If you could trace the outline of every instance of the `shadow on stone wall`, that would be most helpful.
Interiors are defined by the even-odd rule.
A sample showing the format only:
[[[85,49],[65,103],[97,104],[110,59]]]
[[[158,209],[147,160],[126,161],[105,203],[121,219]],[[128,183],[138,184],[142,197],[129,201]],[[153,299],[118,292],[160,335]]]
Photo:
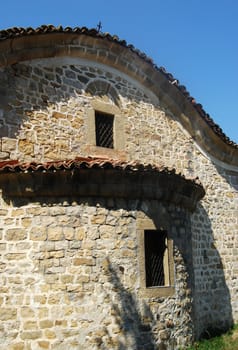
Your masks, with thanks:
[[[196,212],[193,215],[191,220],[193,235],[193,259],[194,281],[193,293],[194,305],[195,333],[195,338],[207,338],[218,335],[228,330],[233,324],[231,301],[230,292],[228,287],[226,281],[222,259],[217,248],[218,243],[214,238],[212,226],[210,219],[205,209],[202,204],[198,204]]]
[[[121,96],[128,97],[128,87],[122,79],[118,84],[116,76],[113,83],[108,84],[108,73],[101,73],[102,77],[92,68],[89,73],[85,67],[81,69],[79,66],[69,65],[66,66],[62,64],[57,67],[49,66],[33,66],[23,63],[16,63],[0,71],[0,138],[6,137],[15,139],[24,127],[27,132],[31,131],[26,124],[34,112],[44,112],[49,115],[49,110],[54,104],[59,112],[58,104],[68,104],[71,99],[77,98],[78,102],[78,109],[82,108],[82,102],[79,97],[85,96],[84,90],[90,89],[87,91],[88,97],[92,94],[104,98],[109,95],[117,105],[119,102],[119,90]],[[150,98],[141,91],[135,89],[130,98],[137,103],[150,101]],[[91,89],[88,85],[91,81],[94,86],[94,90]],[[96,87],[95,80],[97,78],[99,87],[95,90]],[[47,121],[45,126],[47,129]],[[38,130],[39,125],[36,125]]]
[[[223,332],[230,328],[233,323],[230,293],[226,283],[222,261],[214,240],[212,225],[206,209],[199,203],[195,212],[190,218],[190,213],[184,213],[180,210],[171,220],[177,221],[179,216],[179,226],[182,230],[175,230],[173,237],[175,250],[174,251],[177,269],[184,269],[182,273],[185,279],[179,281],[183,286],[176,286],[176,298],[181,302],[181,309],[177,312],[184,312],[182,305],[185,305],[185,300],[191,296],[186,294],[186,290],[192,289],[193,307],[192,319],[183,327],[194,328],[196,338],[209,337]],[[106,262],[105,273],[114,293],[114,300],[108,292],[112,311],[115,318],[115,322],[122,336],[116,339],[111,337],[109,330],[105,328],[104,337],[97,339],[98,348],[105,350],[111,348],[119,350],[133,349],[142,350],[167,349],[163,342],[156,349],[157,333],[153,327],[156,322],[149,307],[146,303],[140,305],[131,290],[126,289],[122,283],[120,265],[117,270],[108,258]],[[108,205],[109,200],[103,199],[99,200],[87,198],[83,199],[71,198],[70,200],[75,201],[79,204],[96,205],[110,209],[142,210],[141,205],[138,201],[127,203],[123,200],[113,201],[112,205]],[[37,198],[38,203],[42,206],[51,206],[62,203],[64,199],[68,202],[67,198]],[[15,198],[12,202],[14,206],[18,207],[31,203],[31,198]],[[151,215],[150,208],[145,213],[154,219],[154,210]],[[159,222],[155,221],[155,225],[159,228]],[[191,310],[185,310],[190,316]],[[190,300],[186,305],[190,307]]]
[[[235,191],[237,196],[238,188],[238,172],[236,171],[228,170],[221,167],[213,163],[218,173],[227,183],[231,188],[231,190],[234,189],[233,196],[231,195],[228,197],[229,199],[235,197]],[[222,189],[221,187],[221,192],[224,191],[223,187]]]
[[[153,320],[153,316],[149,307],[145,302],[143,305],[143,312],[139,309],[139,305],[133,293],[125,288],[121,281],[119,274],[112,265],[109,258],[107,258],[104,263],[104,273],[108,276],[108,280],[111,284],[115,293],[116,291],[116,297],[111,304],[113,317],[114,315],[115,322],[120,332],[121,338],[120,336],[116,339],[111,337],[108,330],[105,328],[105,337],[98,339],[98,349],[108,349],[111,347],[118,350],[134,349],[139,350],[153,350],[157,349],[154,335],[152,331]],[[166,347],[161,343],[159,349],[166,349]],[[108,295],[109,298],[112,298],[112,295]]]

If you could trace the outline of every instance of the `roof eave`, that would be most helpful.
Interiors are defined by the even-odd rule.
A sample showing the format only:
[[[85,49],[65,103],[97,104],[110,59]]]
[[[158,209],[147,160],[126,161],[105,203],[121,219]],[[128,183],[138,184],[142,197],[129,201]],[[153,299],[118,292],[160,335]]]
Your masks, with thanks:
[[[114,36],[107,34],[100,33],[95,30],[90,30],[86,28],[66,28],[58,27],[58,29],[52,26],[43,26],[35,30],[31,28],[28,30],[19,29],[19,33],[16,29],[8,34],[0,34],[0,67],[34,59],[65,56],[78,57],[94,61],[115,68],[136,80],[149,89],[158,97],[162,108],[171,112],[189,133],[194,140],[204,151],[220,161],[236,167],[238,167],[238,145],[231,141],[226,136],[222,131],[205,112],[200,104],[197,104],[184,87],[180,86],[178,81],[170,74],[166,72],[163,68],[159,68],[154,64],[152,60],[132,46]]]

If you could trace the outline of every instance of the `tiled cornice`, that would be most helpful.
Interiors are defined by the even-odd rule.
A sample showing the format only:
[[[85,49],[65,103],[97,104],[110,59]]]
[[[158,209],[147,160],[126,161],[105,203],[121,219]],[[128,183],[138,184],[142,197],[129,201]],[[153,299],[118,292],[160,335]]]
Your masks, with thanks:
[[[102,158],[91,158],[79,157],[72,160],[58,161],[39,163],[34,162],[30,163],[21,163],[15,160],[0,162],[0,185],[3,191],[4,197],[19,197],[23,198],[44,197],[72,197],[76,196],[85,197],[106,197],[132,199],[144,199],[157,200],[169,202],[186,208],[190,210],[194,210],[197,203],[206,193],[198,179],[187,179],[180,174],[176,173],[175,169],[170,169],[149,164],[141,164],[133,162],[124,162],[117,160]]]

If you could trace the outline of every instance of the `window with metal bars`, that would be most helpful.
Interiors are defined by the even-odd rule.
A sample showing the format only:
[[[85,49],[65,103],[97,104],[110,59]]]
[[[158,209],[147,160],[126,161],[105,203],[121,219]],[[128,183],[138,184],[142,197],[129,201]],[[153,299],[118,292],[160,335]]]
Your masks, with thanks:
[[[109,114],[96,111],[95,112],[95,119],[96,139],[96,145],[101,147],[110,148],[114,148],[113,131],[114,119],[114,115]]]
[[[165,273],[166,264],[168,263],[167,244],[167,235],[166,231],[160,230],[145,230],[144,233],[145,260],[146,285],[146,287],[165,286],[167,283],[167,277]]]

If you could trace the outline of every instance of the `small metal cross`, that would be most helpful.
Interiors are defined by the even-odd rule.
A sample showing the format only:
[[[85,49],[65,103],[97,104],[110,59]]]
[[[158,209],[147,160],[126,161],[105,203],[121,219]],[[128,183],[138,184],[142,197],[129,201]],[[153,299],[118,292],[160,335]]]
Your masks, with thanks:
[[[100,32],[101,32],[102,26],[102,24],[100,20],[99,23],[97,25],[97,31]]]

